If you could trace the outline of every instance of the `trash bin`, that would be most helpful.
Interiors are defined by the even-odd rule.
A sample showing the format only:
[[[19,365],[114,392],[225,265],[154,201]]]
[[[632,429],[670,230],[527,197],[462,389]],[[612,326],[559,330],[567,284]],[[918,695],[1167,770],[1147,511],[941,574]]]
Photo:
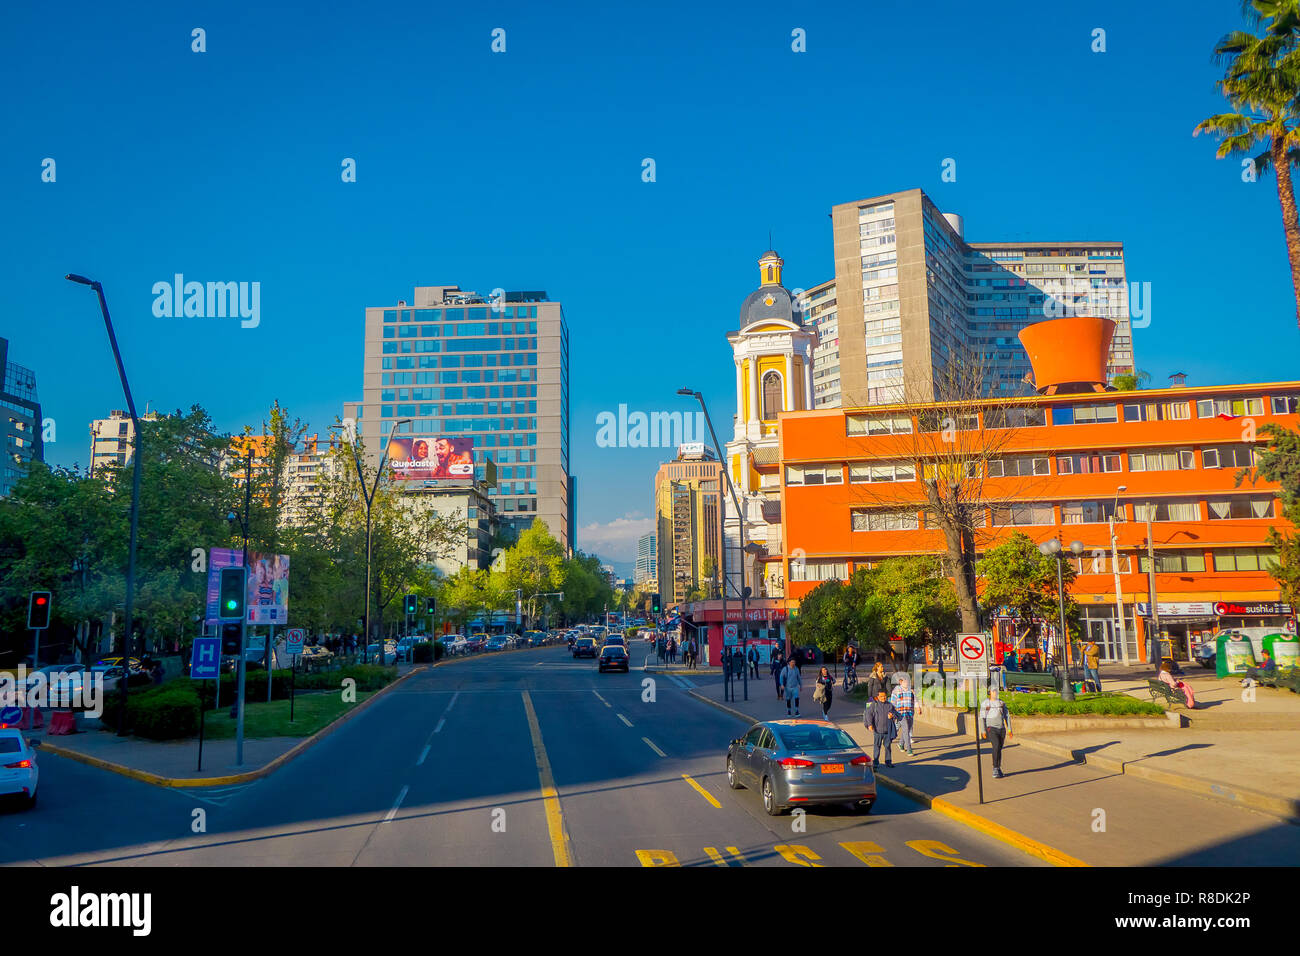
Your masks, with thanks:
[[[1216,639],[1216,673],[1218,677],[1225,678],[1234,675],[1244,675],[1248,668],[1256,665],[1252,646],[1250,640],[1234,640],[1225,635],[1219,635]]]
[[[1263,649],[1269,652],[1276,666],[1280,670],[1300,666],[1300,636],[1282,633],[1268,635],[1263,638]]]

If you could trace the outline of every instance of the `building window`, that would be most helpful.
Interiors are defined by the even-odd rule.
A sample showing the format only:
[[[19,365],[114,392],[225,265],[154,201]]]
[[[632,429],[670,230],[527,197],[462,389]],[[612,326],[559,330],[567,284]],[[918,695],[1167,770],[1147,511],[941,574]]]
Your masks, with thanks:
[[[1070,424],[1105,423],[1113,423],[1118,421],[1117,406],[1110,404],[1095,404],[1091,405],[1058,406],[1053,409],[1053,423],[1057,425]]]
[[[1214,570],[1218,572],[1231,571],[1266,571],[1277,567],[1278,562],[1277,553],[1270,549],[1246,548],[1218,550],[1213,551]]]
[[[788,466],[786,470],[786,485],[808,485],[841,484],[843,480],[841,465],[833,464],[832,465]]]
[[[1129,471],[1134,472],[1190,469],[1195,467],[1192,449],[1175,449],[1173,450],[1151,450],[1139,452],[1129,452]]]
[[[1128,404],[1123,405],[1124,413],[1124,420],[1128,422],[1169,420],[1185,420],[1190,418],[1190,406],[1188,402],[1173,402],[1168,403]]]
[[[1046,426],[1046,410],[1042,407],[1019,407],[1005,408],[995,407],[985,412],[985,420],[986,428],[1010,428]]]
[[[910,434],[912,430],[912,420],[907,416],[871,415],[854,415],[847,417],[847,435],[854,436],[889,434]]]
[[[1155,555],[1155,568],[1158,573],[1205,572],[1204,553],[1188,551],[1159,554]],[[1145,555],[1139,555],[1139,570],[1144,573],[1150,571],[1150,559]]]
[[[783,406],[781,377],[776,371],[769,371],[763,375],[762,386],[762,419],[766,421],[774,420]]]
[[[918,414],[918,425],[921,433],[929,433],[949,431],[977,431],[979,427],[977,413],[961,413],[939,409],[928,409]]]
[[[898,511],[858,509],[851,511],[851,526],[853,531],[873,531],[914,530],[919,528],[919,520],[917,512],[902,512]]]
[[[1108,473],[1121,471],[1121,457],[1119,453],[1088,452],[1066,456],[1057,456],[1057,475]]]
[[[1027,503],[1019,504],[994,505],[990,508],[993,527],[1039,525],[1048,525],[1054,523],[1053,507],[1049,504]]]
[[[1209,399],[1197,401],[1197,414],[1199,418],[1217,417],[1215,416],[1239,417],[1245,415],[1263,415],[1263,403],[1262,398],[1245,398],[1241,399]]]
[[[1084,574],[1113,574],[1116,566],[1109,551],[1098,548],[1092,550],[1091,555],[1071,556],[1070,561],[1077,573]],[[1131,556],[1126,554],[1119,556],[1118,567],[1120,573],[1130,573],[1132,569]]]
[[[1226,499],[1213,499],[1207,501],[1209,519],[1215,520],[1253,518],[1257,519],[1274,517],[1274,497],[1251,497],[1239,496]]]
[[[1276,415],[1287,414],[1296,414],[1300,406],[1300,396],[1292,395],[1288,396],[1275,396],[1271,397],[1271,403],[1272,413]]]
[[[790,581],[811,581],[848,580],[847,562],[815,560],[813,561],[790,561]]]
[[[1097,500],[1093,501],[1067,502],[1062,504],[1062,524],[1107,523],[1113,516],[1116,521],[1121,522],[1127,518],[1123,506],[1116,510],[1114,500]]]
[[[1041,457],[1023,456],[1003,459],[993,459],[988,461],[988,476],[993,477],[1004,477],[1038,475],[1049,475],[1049,462],[1047,457]]]
[[[1257,457],[1256,447],[1252,445],[1241,444],[1202,449],[1202,460],[1204,468],[1250,467],[1256,463]]]
[[[1135,503],[1134,508],[1135,520],[1140,521],[1150,520],[1159,522],[1170,521],[1178,521],[1191,522],[1200,520],[1200,514],[1199,503],[1193,499],[1189,501],[1167,501]]]
[[[863,464],[850,465],[850,483],[895,482],[914,481],[916,477],[915,465],[909,461],[905,463]]]

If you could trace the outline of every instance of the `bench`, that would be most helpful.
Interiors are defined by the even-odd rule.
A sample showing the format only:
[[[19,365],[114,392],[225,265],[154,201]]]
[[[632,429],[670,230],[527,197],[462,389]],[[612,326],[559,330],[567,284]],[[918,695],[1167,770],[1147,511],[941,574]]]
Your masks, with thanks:
[[[1042,672],[1030,672],[1006,670],[1005,672],[1007,690],[1012,690],[1017,687],[1023,687],[1027,689],[1042,688],[1051,691],[1058,690],[1058,682],[1055,674]]]
[[[1252,680],[1258,685],[1276,687],[1279,676],[1277,668],[1269,671],[1256,667],[1249,667],[1246,672],[1246,677]]]
[[[1163,698],[1165,702],[1173,706],[1180,704],[1187,708],[1188,704],[1185,695],[1181,689],[1173,687],[1158,679],[1150,678],[1147,682],[1152,701],[1159,697]]]

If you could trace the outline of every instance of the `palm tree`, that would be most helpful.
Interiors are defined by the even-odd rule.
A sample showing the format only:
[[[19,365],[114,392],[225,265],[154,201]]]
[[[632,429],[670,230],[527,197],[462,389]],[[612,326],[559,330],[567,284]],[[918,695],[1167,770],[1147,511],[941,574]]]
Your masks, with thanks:
[[[1215,62],[1227,63],[1226,76],[1215,84],[1234,111],[1217,114],[1199,123],[1192,134],[1212,133],[1220,137],[1216,158],[1255,153],[1251,160],[1257,174],[1275,172],[1297,308],[1297,322],[1300,326],[1300,226],[1290,167],[1300,160],[1300,36],[1300,0],[1246,0],[1242,8],[1255,25],[1265,27],[1261,36],[1239,30],[1223,36],[1215,47]]]

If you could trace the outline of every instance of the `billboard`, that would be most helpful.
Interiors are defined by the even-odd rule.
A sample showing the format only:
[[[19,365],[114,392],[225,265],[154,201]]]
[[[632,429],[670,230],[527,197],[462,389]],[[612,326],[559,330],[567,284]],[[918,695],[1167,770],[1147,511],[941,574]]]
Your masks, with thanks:
[[[453,479],[472,481],[474,474],[473,437],[439,438],[412,437],[408,438],[393,438],[388,447],[388,457],[391,477],[396,480]]]
[[[247,623],[285,625],[287,620],[289,557],[285,555],[250,553],[248,582],[246,595]],[[218,609],[219,572],[222,567],[239,567],[244,563],[241,549],[210,548],[208,570],[209,574],[206,619],[208,624],[218,624]]]

